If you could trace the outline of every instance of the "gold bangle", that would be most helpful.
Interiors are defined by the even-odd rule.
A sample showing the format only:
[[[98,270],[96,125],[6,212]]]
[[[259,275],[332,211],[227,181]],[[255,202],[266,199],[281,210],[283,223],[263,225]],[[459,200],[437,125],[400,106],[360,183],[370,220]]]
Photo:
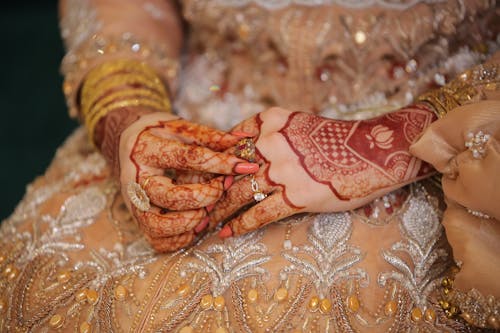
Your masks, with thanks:
[[[90,87],[85,84],[82,90],[82,113],[84,113],[87,107],[100,96],[107,93],[110,90],[133,85],[140,85],[146,88],[157,91],[168,99],[168,95],[164,87],[159,79],[151,79],[144,77],[139,74],[122,74],[108,77],[99,82],[96,86]]]
[[[127,59],[128,60],[116,60],[104,63],[98,66],[88,73],[85,80],[85,84],[91,86],[98,84],[98,82],[104,78],[116,73],[139,73],[143,76],[153,79],[157,78],[159,76],[145,63],[141,62]]]
[[[87,76],[82,88],[81,97],[81,115],[89,134],[90,141],[94,143],[94,134],[95,128],[98,123],[105,115],[114,110],[126,107],[136,106],[141,106],[159,111],[171,112],[171,106],[166,89],[162,82],[156,73],[144,63],[132,60],[117,60],[102,64],[93,69]],[[141,85],[138,87],[130,87],[130,85]]]
[[[150,108],[156,111],[166,111],[167,104],[156,101],[143,99],[135,99],[131,100],[123,100],[115,102],[111,104],[96,111],[92,116],[87,118],[85,123],[88,130],[89,138],[93,143],[95,126],[96,126],[100,119],[102,119],[105,115],[114,110],[126,107],[135,107],[140,106]]]
[[[139,88],[130,88],[111,92],[111,93],[105,96],[99,96],[93,101],[89,101],[89,105],[85,105],[85,109],[82,105],[82,113],[85,119],[96,110],[101,108],[112,102],[117,99],[121,99],[125,98],[134,99],[144,97],[161,101],[167,100],[164,95],[162,95],[155,91],[149,89]],[[168,109],[170,109],[170,104],[168,104]]]
[[[429,104],[435,112],[438,118],[442,118],[451,110],[457,107],[468,103],[475,100],[484,98],[484,90],[498,90],[500,81],[500,65],[494,63],[477,66],[463,73],[446,85],[440,88],[424,94],[417,99],[417,101]]]

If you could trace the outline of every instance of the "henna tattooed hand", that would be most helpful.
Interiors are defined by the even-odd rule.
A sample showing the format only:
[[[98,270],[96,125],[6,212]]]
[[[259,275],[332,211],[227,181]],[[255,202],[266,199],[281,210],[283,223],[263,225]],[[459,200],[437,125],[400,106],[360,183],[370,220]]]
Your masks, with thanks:
[[[250,204],[247,210],[230,220],[220,232],[221,237],[243,234],[283,218],[302,212],[329,212],[349,210],[363,205],[389,191],[420,178],[424,178],[434,172],[430,165],[412,156],[407,150],[419,135],[435,118],[432,112],[421,106],[413,106],[367,121],[343,121],[328,119],[310,113],[294,112],[279,108],[273,108],[243,122],[234,129],[254,135],[257,154],[257,161],[261,166],[255,177],[260,190],[268,195],[262,202],[254,203],[250,177],[244,177],[236,181],[227,191],[222,199],[218,201],[210,215],[211,223],[223,221]]]
[[[201,232],[208,224],[207,212],[221,196],[232,180],[232,175],[250,173],[258,170],[258,164],[248,162],[223,151],[235,145],[240,137],[195,124],[166,113],[152,113],[143,116],[127,128],[121,135],[119,152],[120,166],[120,180],[125,201],[151,245],[159,252],[176,250],[189,244],[195,239],[196,233]],[[132,203],[128,194],[127,187],[134,182],[140,185],[151,202],[150,208],[142,211]]]

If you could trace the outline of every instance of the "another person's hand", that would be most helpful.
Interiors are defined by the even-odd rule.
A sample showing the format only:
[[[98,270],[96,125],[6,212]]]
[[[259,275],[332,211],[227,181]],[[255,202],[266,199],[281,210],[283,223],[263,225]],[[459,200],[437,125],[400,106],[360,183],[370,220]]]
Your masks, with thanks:
[[[313,114],[291,111],[279,108],[273,108],[261,113],[237,126],[235,130],[251,134],[255,139],[256,161],[262,166],[254,176],[246,176],[239,179],[232,185],[210,214],[211,223],[218,223],[225,220],[241,209],[253,203],[251,207],[228,222],[220,232],[221,237],[243,234],[280,219],[302,212],[328,212],[349,210],[358,207],[391,190],[432,173],[434,169],[408,153],[408,147],[435,117],[432,112],[422,107],[413,106],[372,120],[362,121],[341,121],[324,118]],[[254,195],[257,190],[268,196],[255,204]]]
[[[119,156],[120,162],[120,181],[125,202],[137,220],[147,239],[157,251],[171,251],[185,246],[191,243],[198,232],[202,231],[208,224],[207,212],[221,196],[225,187],[229,187],[233,175],[250,173],[258,170],[258,165],[253,164],[222,151],[234,146],[240,137],[186,121],[167,113],[152,113],[143,116],[123,131],[120,140]]]

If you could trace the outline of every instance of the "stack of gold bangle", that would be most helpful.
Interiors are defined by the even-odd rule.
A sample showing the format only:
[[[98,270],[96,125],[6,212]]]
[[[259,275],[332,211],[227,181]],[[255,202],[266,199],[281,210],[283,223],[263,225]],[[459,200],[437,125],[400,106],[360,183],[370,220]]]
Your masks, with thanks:
[[[158,75],[147,64],[133,60],[116,60],[101,64],[92,70],[87,76],[81,91],[81,115],[88,130],[90,140],[93,142],[93,138],[95,127],[98,123],[105,115],[114,110],[127,107],[144,107],[156,111],[171,112],[171,107],[167,92],[164,85]]]
[[[444,117],[448,112],[457,107],[482,98],[484,94],[484,90],[497,90],[500,86],[500,69],[498,64],[493,63],[478,66],[461,74],[455,79],[441,88],[431,91],[419,97],[418,101],[430,104],[439,118]]]

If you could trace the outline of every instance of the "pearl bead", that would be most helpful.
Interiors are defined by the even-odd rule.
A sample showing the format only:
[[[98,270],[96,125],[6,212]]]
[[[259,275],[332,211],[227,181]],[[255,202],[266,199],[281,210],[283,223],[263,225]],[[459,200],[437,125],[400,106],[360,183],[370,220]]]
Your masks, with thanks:
[[[183,284],[185,285],[181,285],[177,290],[177,295],[182,297],[188,294],[190,290],[190,286],[187,284]]]
[[[421,309],[417,307],[416,307],[412,309],[411,314],[411,319],[415,322],[419,322],[422,318],[423,314]]]
[[[396,301],[392,300],[388,302],[387,302],[385,306],[384,311],[385,315],[390,317],[394,315],[396,313],[397,309],[397,305]]]
[[[311,310],[315,310],[317,309],[320,302],[320,301],[319,297],[315,296],[312,296],[308,304],[309,309]]]
[[[319,307],[321,312],[325,314],[330,312],[331,308],[332,308],[332,304],[330,300],[328,299],[321,299]]]
[[[250,303],[255,303],[258,299],[258,291],[256,289],[252,289],[248,291],[247,297]]]
[[[274,297],[276,301],[280,302],[286,299],[288,295],[288,292],[286,288],[279,288],[276,292],[274,296]]]
[[[214,307],[217,311],[221,311],[224,308],[225,304],[225,300],[223,296],[218,296],[214,298],[213,303]]]
[[[366,34],[362,31],[357,31],[354,36],[355,42],[358,44],[363,44],[366,40]]]
[[[128,294],[128,290],[122,285],[119,285],[115,288],[114,293],[115,299],[119,301],[123,301],[127,298]]]
[[[49,321],[49,326],[53,328],[59,328],[63,325],[64,321],[64,317],[59,314],[56,314],[52,316]]]
[[[488,325],[495,329],[499,329],[500,327],[500,322],[496,316],[492,315],[490,315],[487,319],[487,321]]]
[[[91,304],[95,304],[98,302],[99,298],[99,296],[96,290],[95,290],[90,289],[86,291],[86,293],[87,301]]]
[[[211,308],[213,303],[213,299],[212,295],[208,294],[206,295],[205,295],[201,298],[200,303],[201,308],[206,310],[207,309]]]
[[[461,315],[461,316],[467,323],[472,324],[472,318],[470,314],[466,312],[463,312]]]
[[[347,305],[349,309],[353,312],[357,312],[359,310],[360,304],[358,298],[354,295],[352,295],[347,298]]]
[[[425,320],[430,323],[434,323],[436,319],[436,314],[434,310],[429,308],[425,310],[424,317]]]
[[[79,328],[79,332],[82,333],[90,333],[91,331],[91,326],[88,322],[83,322],[80,326]]]

